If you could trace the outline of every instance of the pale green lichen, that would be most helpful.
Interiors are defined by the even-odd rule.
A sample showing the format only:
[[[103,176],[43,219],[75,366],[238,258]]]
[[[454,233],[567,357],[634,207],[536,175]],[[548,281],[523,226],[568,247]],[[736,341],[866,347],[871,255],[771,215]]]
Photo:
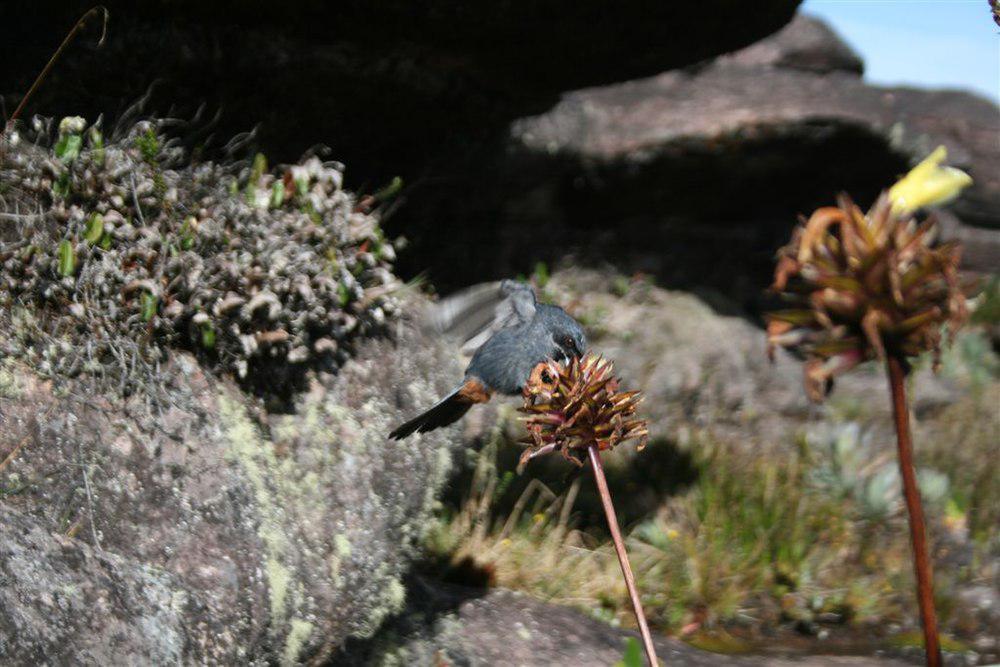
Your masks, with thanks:
[[[291,629],[287,637],[281,661],[282,666],[288,666],[297,664],[299,656],[314,628],[313,624],[298,618],[293,618],[290,623]]]
[[[292,579],[291,571],[275,558],[269,557],[265,567],[268,579],[270,606],[273,621],[276,625],[284,619],[286,611],[286,601],[289,583]]]
[[[295,581],[292,572],[282,561],[287,548],[288,538],[282,527],[287,523],[268,483],[268,478],[272,477],[277,462],[271,447],[265,447],[258,431],[245,414],[244,408],[223,393],[219,399],[219,411],[228,442],[227,456],[240,464],[250,482],[258,510],[260,524],[257,533],[266,547],[265,570],[268,579],[271,619],[274,627],[281,627],[286,617],[289,586],[302,584]]]
[[[393,579],[388,584],[386,588],[385,600],[387,608],[391,611],[388,613],[397,613],[401,611],[405,602],[406,590],[402,583],[398,579]]]
[[[256,530],[264,548],[264,570],[270,601],[271,626],[280,638],[280,654],[286,662],[312,649],[317,637],[300,629],[295,642],[289,642],[294,619],[312,618],[316,586],[330,591],[342,616],[333,633],[339,637],[370,638],[388,617],[403,609],[407,593],[401,579],[435,503],[435,492],[446,478],[451,464],[449,450],[432,436],[425,436],[434,447],[390,449],[384,435],[390,427],[385,401],[377,396],[345,408],[337,391],[317,387],[299,396],[293,414],[269,416],[269,438],[252,422],[245,407],[229,393],[224,393],[220,410],[229,460],[239,464],[254,499]],[[390,458],[397,464],[412,465],[420,473],[407,490],[409,503],[399,503],[396,490],[385,488],[385,465]],[[388,518],[385,537],[369,535],[364,517],[376,512]],[[351,498],[352,507],[331,509],[330,492],[346,484],[353,485],[345,498]],[[392,554],[381,552],[380,539],[392,539]],[[434,388],[421,384],[421,396],[429,396]]]
[[[350,556],[351,552],[351,544],[347,537],[342,534],[339,534],[334,537],[334,548],[337,555],[341,558],[346,558]]]
[[[0,365],[0,397],[11,399],[17,399],[22,395],[23,391],[22,385],[13,368],[13,364],[11,360],[4,360]]]

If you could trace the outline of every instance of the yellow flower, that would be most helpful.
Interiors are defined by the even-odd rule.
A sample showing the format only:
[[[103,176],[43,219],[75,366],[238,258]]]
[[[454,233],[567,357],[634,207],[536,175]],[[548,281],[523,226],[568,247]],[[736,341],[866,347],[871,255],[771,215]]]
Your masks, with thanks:
[[[958,169],[942,165],[947,156],[946,148],[940,146],[908,173],[889,190],[889,197],[893,206],[893,212],[897,214],[911,212],[923,207],[947,202],[954,198],[966,187],[972,183],[971,176]]]

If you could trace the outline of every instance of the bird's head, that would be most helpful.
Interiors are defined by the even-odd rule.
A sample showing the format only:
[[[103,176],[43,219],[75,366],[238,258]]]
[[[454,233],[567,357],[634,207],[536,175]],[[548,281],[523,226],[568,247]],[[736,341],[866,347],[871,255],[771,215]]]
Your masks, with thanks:
[[[560,309],[558,313],[554,313],[550,323],[550,329],[557,354],[567,360],[582,357],[587,349],[586,335],[578,322]]]

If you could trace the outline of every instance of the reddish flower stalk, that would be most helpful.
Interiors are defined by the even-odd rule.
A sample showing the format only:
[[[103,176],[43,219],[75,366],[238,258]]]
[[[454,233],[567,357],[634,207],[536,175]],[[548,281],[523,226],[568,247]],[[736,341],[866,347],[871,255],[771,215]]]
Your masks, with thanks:
[[[596,483],[620,565],[639,628],[647,658],[651,667],[657,667],[658,663],[653,642],[646,618],[643,611],[635,580],[620,531],[608,486],[605,477],[598,447],[594,442],[588,448],[589,459],[593,470]]]
[[[612,539],[637,621],[649,664],[654,667],[658,665],[655,649],[631,568],[601,462],[600,451],[610,449],[627,440],[636,439],[644,446],[648,433],[645,421],[635,417],[636,408],[641,399],[638,392],[621,392],[610,362],[588,353],[581,359],[575,359],[565,366],[550,361],[536,366],[524,388],[524,404],[520,411],[530,414],[526,421],[529,437],[523,442],[530,446],[521,457],[521,468],[534,457],[558,451],[574,464],[582,466],[584,455],[589,459]]]
[[[901,476],[911,535],[918,598],[928,666],[938,667],[942,660],[933,598],[932,579],[924,517],[916,479],[904,382],[907,358],[931,351],[937,363],[944,329],[951,334],[967,320],[965,297],[959,288],[958,271],[960,248],[957,244],[934,245],[935,227],[933,219],[921,223],[912,216],[915,209],[951,198],[972,181],[965,173],[941,165],[947,155],[941,147],[877,200],[866,214],[843,194],[835,207],[820,208],[794,230],[791,242],[779,251],[773,287],[792,307],[768,315],[768,337],[771,354],[777,346],[793,349],[805,356],[805,389],[811,400],[820,401],[832,387],[834,378],[866,360],[878,359],[885,363],[892,396]]]
[[[932,573],[928,551],[924,517],[916,478],[906,396],[904,363],[894,355],[887,358],[887,365],[897,436],[899,463],[905,502],[907,507],[914,560],[914,566],[925,645],[927,664],[931,667],[941,667],[942,657],[934,605]]]

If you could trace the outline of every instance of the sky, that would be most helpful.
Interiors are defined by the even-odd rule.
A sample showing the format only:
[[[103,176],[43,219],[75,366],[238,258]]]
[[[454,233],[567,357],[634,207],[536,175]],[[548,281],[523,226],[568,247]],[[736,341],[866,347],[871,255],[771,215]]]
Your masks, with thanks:
[[[805,0],[801,7],[803,12],[822,18],[836,30],[865,60],[867,80],[880,84],[901,84],[932,88],[955,88],[972,90],[1000,103],[1000,28],[992,20],[987,0]]]

